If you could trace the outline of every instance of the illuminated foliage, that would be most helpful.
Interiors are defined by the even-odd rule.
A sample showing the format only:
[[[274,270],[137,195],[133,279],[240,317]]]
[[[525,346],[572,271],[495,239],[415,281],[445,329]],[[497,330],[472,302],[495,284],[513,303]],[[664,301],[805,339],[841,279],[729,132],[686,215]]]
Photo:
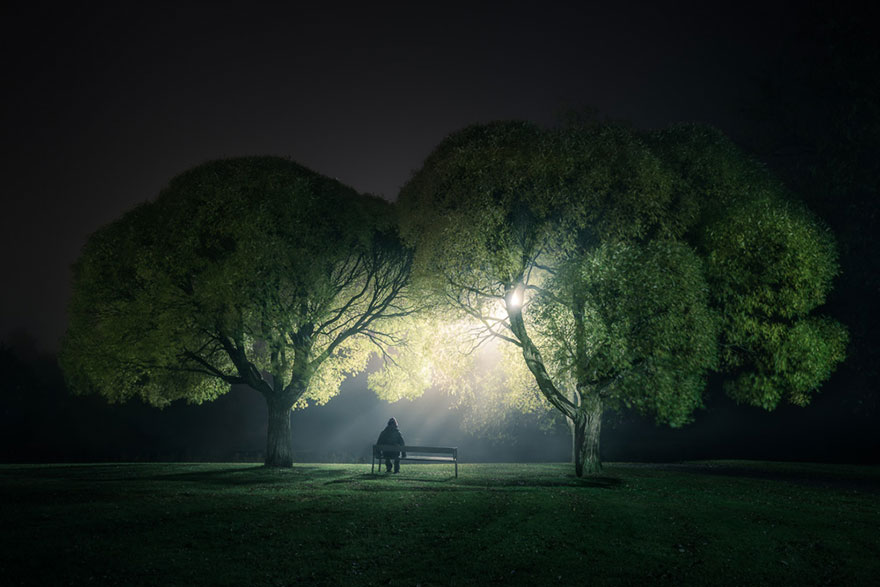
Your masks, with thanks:
[[[730,375],[724,387],[735,400],[772,410],[782,401],[804,406],[844,358],[849,333],[836,321],[810,313],[824,304],[838,270],[835,241],[830,231],[761,167],[746,159],[719,132],[704,128],[680,127],[652,135],[656,151],[680,174],[683,185],[708,194],[701,221],[690,238],[704,261],[712,304],[721,317],[720,366]]]
[[[198,403],[216,398],[235,384],[247,384],[265,396],[269,409],[268,465],[287,465],[291,462],[289,409],[328,401],[346,375],[363,370],[371,353],[394,341],[387,322],[409,313],[402,293],[409,277],[410,253],[400,245],[390,205],[378,198],[368,197],[284,159],[266,157],[213,161],[175,177],[155,201],[144,204],[92,235],[75,267],[69,326],[60,361],[73,388],[79,392],[95,391],[115,402],[137,397],[159,407],[179,398]]]
[[[538,416],[540,424],[547,429],[553,427],[557,420],[538,391],[533,378],[511,345],[499,345],[498,341],[486,338],[481,326],[453,309],[440,307],[442,311],[426,310],[397,323],[402,343],[388,352],[382,369],[369,373],[368,386],[382,399],[390,402],[420,397],[429,387],[446,394],[450,406],[455,410],[459,425],[463,430],[497,442],[516,442],[513,432],[519,423],[529,421],[525,416]]]
[[[708,307],[708,291],[697,256],[686,245],[673,241],[655,241],[642,246],[618,243],[598,246],[545,282],[533,299],[528,315],[536,343],[550,361],[554,381],[572,380],[573,386],[567,393],[571,397],[579,384],[602,397],[607,408],[633,407],[656,416],[658,421],[678,426],[688,421],[692,411],[700,405],[705,371],[715,365],[717,328],[715,316]]]
[[[771,408],[782,398],[802,405],[843,357],[847,331],[830,319],[808,316],[823,301],[837,268],[832,238],[805,209],[791,202],[780,185],[715,130],[684,126],[653,133],[638,133],[617,126],[592,124],[549,131],[518,121],[472,126],[444,140],[401,192],[402,234],[416,248],[415,269],[419,284],[438,298],[445,310],[482,328],[481,332],[515,346],[544,399],[572,423],[577,473],[599,469],[598,440],[603,410],[628,406],[675,426],[688,421],[700,401],[708,372],[719,369],[730,374],[729,392],[739,400]]]

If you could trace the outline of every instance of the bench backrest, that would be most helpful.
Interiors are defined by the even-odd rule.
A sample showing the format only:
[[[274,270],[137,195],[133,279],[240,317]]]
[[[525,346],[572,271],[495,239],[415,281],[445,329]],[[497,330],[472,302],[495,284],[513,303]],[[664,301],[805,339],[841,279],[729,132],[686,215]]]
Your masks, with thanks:
[[[374,454],[380,452],[386,451],[393,452],[398,452],[430,454],[449,454],[457,458],[457,447],[439,447],[388,445],[379,445],[377,444],[373,446]]]

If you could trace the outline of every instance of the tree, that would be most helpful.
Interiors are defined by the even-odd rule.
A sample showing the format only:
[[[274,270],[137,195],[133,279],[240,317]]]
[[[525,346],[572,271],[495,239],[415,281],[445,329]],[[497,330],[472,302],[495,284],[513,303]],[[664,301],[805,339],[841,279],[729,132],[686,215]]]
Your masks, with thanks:
[[[876,205],[880,191],[880,78],[875,74],[880,66],[880,48],[874,30],[873,19],[838,4],[817,4],[798,13],[798,32],[776,59],[768,61],[758,79],[758,95],[748,111],[748,140],[752,149],[778,173],[838,235],[842,276],[828,303],[829,311],[849,325],[852,340],[836,393],[841,416],[852,422],[851,433],[860,426],[876,439],[874,417],[880,405],[875,383],[880,363],[880,314],[874,300],[880,287],[880,253],[875,235],[880,231],[880,217]]]
[[[707,374],[715,369],[729,374],[727,391],[739,400],[771,409],[782,399],[803,405],[844,356],[846,329],[832,320],[809,316],[823,302],[837,268],[832,236],[774,180],[715,130],[691,126],[641,134],[619,126],[592,124],[547,130],[520,121],[471,126],[443,141],[400,193],[403,238],[416,247],[415,275],[448,306],[481,325],[483,332],[517,347],[542,396],[572,424],[576,475],[600,470],[599,437],[604,410],[631,407],[673,426],[684,424],[699,405]]]
[[[156,200],[140,206],[90,236],[75,267],[69,326],[63,343],[61,363],[71,387],[78,392],[95,391],[114,403],[137,396],[158,407],[180,398],[195,403],[212,400],[236,384],[247,384],[264,396],[268,407],[267,466],[291,465],[290,409],[325,402],[336,393],[341,379],[364,368],[370,354],[394,340],[388,323],[409,312],[405,294],[412,254],[400,244],[390,203],[364,195],[286,159],[266,157],[220,160],[201,165],[174,178]]]

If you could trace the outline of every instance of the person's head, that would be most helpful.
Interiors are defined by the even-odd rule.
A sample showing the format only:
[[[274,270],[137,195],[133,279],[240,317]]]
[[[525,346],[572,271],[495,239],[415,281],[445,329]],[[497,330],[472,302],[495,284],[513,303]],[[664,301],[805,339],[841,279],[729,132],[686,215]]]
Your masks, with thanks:
[[[398,427],[398,424],[395,418],[393,417],[389,419],[387,425],[393,427]]]

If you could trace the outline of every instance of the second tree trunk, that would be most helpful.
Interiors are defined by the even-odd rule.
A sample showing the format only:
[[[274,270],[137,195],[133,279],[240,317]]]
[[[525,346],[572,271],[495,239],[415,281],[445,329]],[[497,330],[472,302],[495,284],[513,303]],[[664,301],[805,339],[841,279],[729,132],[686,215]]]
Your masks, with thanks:
[[[584,473],[591,474],[601,472],[600,447],[601,424],[603,408],[601,398],[586,398],[578,408],[573,423],[573,445],[575,469],[577,477],[582,477]]]
[[[265,465],[272,467],[292,467],[293,455],[291,437],[291,424],[290,419],[292,406],[284,402],[275,400],[267,396],[268,418],[267,445]]]

